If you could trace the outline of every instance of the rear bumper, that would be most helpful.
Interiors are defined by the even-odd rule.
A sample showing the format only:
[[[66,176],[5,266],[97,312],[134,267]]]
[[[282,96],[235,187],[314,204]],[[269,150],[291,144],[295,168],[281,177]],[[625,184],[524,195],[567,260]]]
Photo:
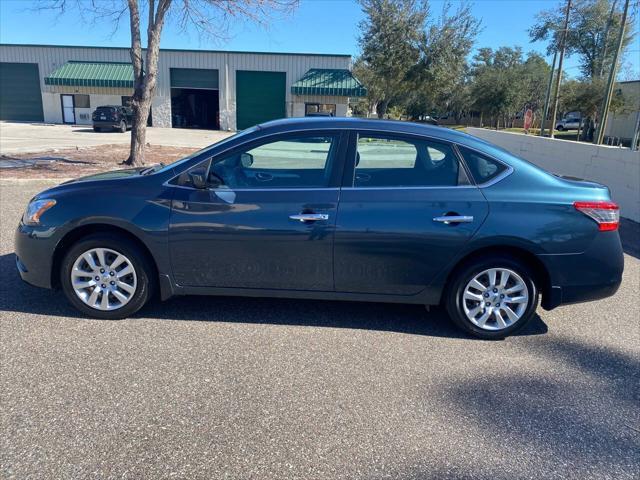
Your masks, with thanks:
[[[93,127],[104,128],[110,128],[115,129],[120,127],[120,121],[93,121]]]
[[[549,274],[550,288],[543,295],[542,307],[549,310],[561,305],[597,300],[614,295],[617,291],[621,283],[624,266],[624,256],[618,232],[602,232],[598,234],[588,249],[581,254],[543,254],[538,256]]]

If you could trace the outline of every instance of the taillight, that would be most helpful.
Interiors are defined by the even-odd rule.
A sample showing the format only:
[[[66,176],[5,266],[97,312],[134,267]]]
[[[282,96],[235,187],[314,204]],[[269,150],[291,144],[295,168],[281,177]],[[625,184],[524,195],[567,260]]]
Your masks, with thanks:
[[[619,211],[619,207],[616,203],[604,201],[588,202],[583,202],[579,201],[574,203],[574,207],[579,211],[591,218],[597,223],[600,231],[614,231],[618,229],[620,216]]]

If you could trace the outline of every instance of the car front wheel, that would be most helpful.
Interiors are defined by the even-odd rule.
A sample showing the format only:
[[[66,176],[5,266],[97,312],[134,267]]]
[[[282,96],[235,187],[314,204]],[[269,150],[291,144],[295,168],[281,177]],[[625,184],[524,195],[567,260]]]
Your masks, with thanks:
[[[538,291],[531,271],[525,264],[514,258],[492,256],[469,263],[457,273],[447,293],[446,302],[447,310],[453,322],[464,331],[478,337],[486,339],[501,339],[518,331],[530,321],[535,313],[538,301]]]
[[[122,133],[126,133],[127,130],[127,126],[125,121],[121,121],[120,123],[119,130]]]
[[[120,319],[131,315],[140,309],[150,299],[152,288],[152,270],[146,256],[136,244],[125,238],[104,234],[95,234],[82,239],[71,247],[63,259],[60,279],[63,291],[70,302],[85,315],[103,319]]]

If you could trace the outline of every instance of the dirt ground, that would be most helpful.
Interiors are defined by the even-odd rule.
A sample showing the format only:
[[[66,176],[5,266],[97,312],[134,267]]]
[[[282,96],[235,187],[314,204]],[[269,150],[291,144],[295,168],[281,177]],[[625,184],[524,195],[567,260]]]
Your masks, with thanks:
[[[0,160],[16,161],[27,160],[35,161],[34,165],[18,168],[0,168],[0,179],[52,179],[75,178],[95,173],[124,168],[128,168],[121,164],[129,155],[129,145],[112,144],[71,149],[63,149],[34,153],[17,153],[0,156]],[[187,147],[175,147],[154,145],[147,147],[145,165],[151,165],[161,163],[167,164],[183,158],[198,149]],[[47,160],[54,157],[55,161]]]

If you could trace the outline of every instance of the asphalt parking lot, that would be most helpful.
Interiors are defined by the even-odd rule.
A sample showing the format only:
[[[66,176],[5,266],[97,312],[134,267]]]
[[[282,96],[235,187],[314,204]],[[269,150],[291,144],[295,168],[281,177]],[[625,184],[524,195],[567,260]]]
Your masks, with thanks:
[[[0,126],[0,134],[2,138],[0,145],[0,154],[5,155],[27,152],[33,152],[50,151],[54,149],[80,148],[108,144],[128,144],[131,138],[130,133],[108,132],[94,132],[91,125],[59,125],[7,122],[1,121]],[[229,136],[234,132],[203,130],[149,127],[147,131],[146,141],[153,145],[160,145],[180,147],[202,148]]]
[[[8,479],[151,478],[308,479],[385,478],[446,479],[636,478],[640,468],[640,259],[630,242],[623,285],[614,298],[544,312],[520,335],[496,343],[461,337],[438,309],[428,312],[418,306],[287,300],[185,297],[150,305],[131,320],[102,321],[80,318],[59,294],[23,285],[14,268],[13,231],[30,196],[46,187],[45,182],[5,182],[0,184],[0,386],[1,404],[0,477]]]

